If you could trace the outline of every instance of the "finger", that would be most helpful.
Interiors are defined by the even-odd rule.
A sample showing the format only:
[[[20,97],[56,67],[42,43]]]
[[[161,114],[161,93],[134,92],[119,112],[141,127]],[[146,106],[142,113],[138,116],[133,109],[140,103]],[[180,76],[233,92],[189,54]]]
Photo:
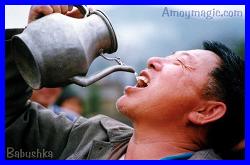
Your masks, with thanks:
[[[83,18],[84,16],[78,9],[74,9],[74,10],[67,12],[66,15],[74,18]]]
[[[61,13],[61,7],[58,5],[52,5],[51,7],[53,8],[53,12],[56,13]]]
[[[45,15],[48,15],[53,13],[53,10],[51,6],[49,5],[44,5],[36,8],[38,9],[36,11],[39,13],[41,13]]]
[[[37,6],[33,5],[35,6],[31,6],[28,19],[28,23],[29,23],[39,18],[44,15],[48,15],[53,13],[53,9],[49,5]]]
[[[61,8],[61,12],[62,14],[66,14],[68,11],[68,5],[62,5],[60,6]]]
[[[68,5],[68,11],[72,11],[73,7],[73,5]]]

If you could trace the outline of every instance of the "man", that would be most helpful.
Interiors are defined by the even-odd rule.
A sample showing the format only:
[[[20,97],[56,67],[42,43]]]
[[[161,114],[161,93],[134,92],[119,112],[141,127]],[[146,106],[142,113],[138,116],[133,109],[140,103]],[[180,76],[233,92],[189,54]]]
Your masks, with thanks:
[[[7,54],[7,60],[6,119],[6,158],[11,159],[27,158],[32,159],[154,159],[220,159],[219,154],[230,149],[244,138],[244,123],[243,119],[244,111],[244,62],[229,49],[220,43],[212,42],[204,42],[204,50],[178,51],[169,56],[163,58],[155,57],[148,59],[148,67],[139,74],[137,86],[131,87],[126,87],[124,94],[117,102],[117,108],[133,122],[134,129],[105,116],[98,116],[88,119],[79,117],[74,123],[62,115],[57,115],[47,111],[40,111],[43,107],[33,102],[28,101],[32,91],[23,80],[11,58],[9,45],[11,41],[9,40],[6,46]],[[42,13],[46,15],[46,11],[67,13],[58,6],[37,6],[32,8],[30,13]],[[39,154],[45,150],[47,154]],[[34,15],[29,18],[36,18]]]

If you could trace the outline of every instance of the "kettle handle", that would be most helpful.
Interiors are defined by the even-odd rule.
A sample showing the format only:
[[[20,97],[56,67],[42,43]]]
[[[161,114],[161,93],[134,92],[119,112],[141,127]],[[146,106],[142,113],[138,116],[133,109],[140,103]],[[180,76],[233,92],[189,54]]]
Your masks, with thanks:
[[[85,18],[89,16],[90,14],[90,12],[88,8],[86,7],[88,6],[82,5],[72,5],[74,6],[79,10],[84,17],[82,18]]]

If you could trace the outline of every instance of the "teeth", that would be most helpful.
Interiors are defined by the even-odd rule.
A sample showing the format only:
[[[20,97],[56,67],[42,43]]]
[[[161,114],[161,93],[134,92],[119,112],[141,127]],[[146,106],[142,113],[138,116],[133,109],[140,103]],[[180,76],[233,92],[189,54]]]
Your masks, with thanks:
[[[136,77],[137,81],[141,81],[140,80],[147,84],[148,86],[149,82],[149,81],[146,77],[142,76],[138,76]]]
[[[143,88],[148,86],[149,84],[149,79],[145,78],[147,77],[142,76],[138,76],[136,77],[137,81],[137,87],[139,87]]]

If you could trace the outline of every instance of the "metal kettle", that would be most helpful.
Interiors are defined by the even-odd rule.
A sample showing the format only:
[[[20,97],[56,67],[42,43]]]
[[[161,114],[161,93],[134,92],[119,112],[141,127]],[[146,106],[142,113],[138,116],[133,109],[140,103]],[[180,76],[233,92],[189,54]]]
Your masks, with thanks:
[[[118,46],[116,36],[110,21],[104,13],[98,10],[89,12],[86,6],[76,6],[86,17],[79,19],[70,17],[57,13],[45,16],[29,24],[21,34],[13,36],[12,41],[12,48],[15,61],[18,69],[27,84],[34,89],[39,89],[43,87],[56,87],[74,83],[81,86],[87,86],[116,71],[122,71],[134,73],[134,69],[132,67],[120,64],[109,67],[94,75],[89,77],[85,77],[93,60],[104,53],[110,54],[116,51]]]

